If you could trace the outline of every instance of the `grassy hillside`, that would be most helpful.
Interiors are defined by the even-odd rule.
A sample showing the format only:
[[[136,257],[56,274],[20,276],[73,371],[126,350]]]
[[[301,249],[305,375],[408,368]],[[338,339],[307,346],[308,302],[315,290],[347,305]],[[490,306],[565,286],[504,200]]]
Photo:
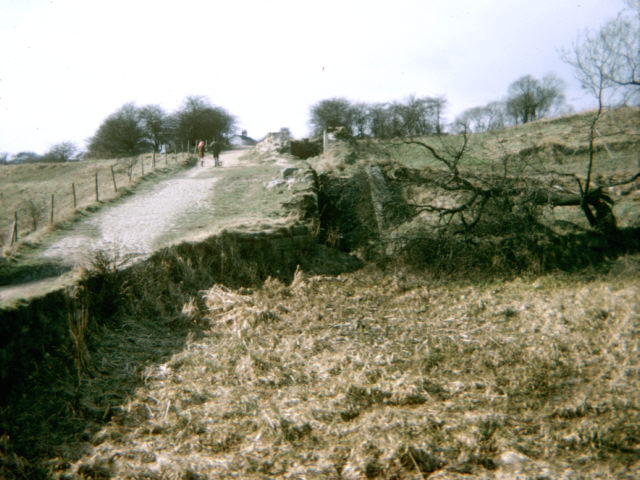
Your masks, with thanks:
[[[464,165],[474,169],[481,168],[491,171],[502,169],[505,158],[512,157],[526,158],[531,161],[549,162],[548,166],[563,172],[584,174],[586,167],[589,127],[592,115],[587,112],[559,118],[538,120],[527,124],[496,131],[480,133],[472,135],[467,156]],[[640,168],[640,158],[637,147],[640,143],[640,108],[618,108],[604,113],[598,124],[598,134],[595,145],[598,150],[595,165],[595,176],[601,175],[605,177],[620,176]],[[421,167],[433,165],[418,148],[412,146],[401,150],[396,155],[410,166]],[[443,147],[459,144],[460,140],[455,136],[443,137]],[[437,140],[434,146],[439,146],[441,141]]]
[[[473,192],[465,189],[459,178],[478,190],[498,192],[479,199],[465,213],[469,222],[479,210],[484,212],[476,232],[467,231],[477,238],[490,230],[494,236],[526,232],[531,219],[560,233],[583,231],[591,228],[579,204],[579,183],[585,184],[589,159],[589,124],[593,114],[587,113],[539,121],[503,130],[470,135],[464,153],[457,158],[465,139],[460,135],[384,141],[367,140],[335,145],[331,151],[311,161],[321,177],[334,181],[359,175],[370,176],[366,171],[373,164],[380,165],[387,182],[403,190],[405,207],[413,205],[422,211],[413,222],[408,222],[388,232],[387,236],[414,237],[430,229],[433,233],[447,224],[464,231],[460,216],[453,218],[441,214],[439,209],[451,208],[472,200]],[[598,124],[590,191],[601,190],[605,198],[610,197],[618,228],[640,228],[640,179],[630,183],[620,184],[640,172],[640,108],[619,108],[604,113]],[[552,206],[547,199],[556,192],[574,196],[575,204]],[[417,142],[428,146],[456,167],[455,172]],[[519,227],[522,232],[508,231],[513,226]]]
[[[149,154],[131,158],[98,160],[60,163],[6,164],[0,165],[0,248],[8,241],[9,231],[14,219],[14,212],[18,211],[19,223],[19,239],[33,232],[33,220],[35,216],[38,229],[46,227],[50,220],[50,198],[54,194],[54,222],[63,222],[68,220],[74,215],[72,185],[75,184],[77,208],[82,209],[97,206],[95,195],[95,176],[98,172],[98,191],[100,203],[116,197],[111,170],[113,166],[117,186],[121,193],[136,185],[143,175],[167,171],[180,167],[187,155],[158,155],[156,161],[156,171],[153,170],[152,158]],[[131,182],[128,174],[131,167]]]

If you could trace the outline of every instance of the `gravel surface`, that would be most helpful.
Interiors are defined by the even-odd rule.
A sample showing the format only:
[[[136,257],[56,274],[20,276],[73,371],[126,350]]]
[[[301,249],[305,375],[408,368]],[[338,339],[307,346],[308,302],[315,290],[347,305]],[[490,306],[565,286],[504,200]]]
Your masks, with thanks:
[[[44,251],[42,256],[70,265],[84,264],[92,258],[97,250],[101,250],[121,258],[125,257],[144,257],[168,243],[168,239],[178,238],[189,233],[182,225],[182,220],[185,216],[202,215],[210,215],[215,209],[212,192],[215,184],[219,179],[212,158],[206,158],[204,167],[197,165],[178,176],[155,185],[147,191],[139,192],[115,206],[106,208],[77,225],[67,234]],[[221,154],[221,160],[225,167],[236,165],[243,151],[231,151]]]

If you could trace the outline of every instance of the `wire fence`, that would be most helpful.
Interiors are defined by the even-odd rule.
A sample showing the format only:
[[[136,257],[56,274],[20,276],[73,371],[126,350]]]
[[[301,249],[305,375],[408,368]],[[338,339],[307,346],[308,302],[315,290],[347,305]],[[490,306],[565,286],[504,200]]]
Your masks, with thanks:
[[[159,172],[174,169],[194,156],[188,153],[159,153],[141,155],[107,161],[95,161],[96,169],[85,168],[80,171],[71,172],[65,179],[52,182],[33,183],[33,191],[22,190],[18,198],[12,199],[14,208],[8,211],[3,207],[2,215],[10,221],[0,222],[4,229],[8,227],[8,235],[0,237],[0,245],[13,246],[28,235],[63,221],[69,220],[79,211],[91,211],[106,201],[113,199],[131,189],[144,178]]]

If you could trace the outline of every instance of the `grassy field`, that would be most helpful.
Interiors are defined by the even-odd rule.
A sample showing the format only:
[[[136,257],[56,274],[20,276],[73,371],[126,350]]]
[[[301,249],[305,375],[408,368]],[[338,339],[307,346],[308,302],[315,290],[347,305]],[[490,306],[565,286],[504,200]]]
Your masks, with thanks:
[[[7,243],[11,226],[14,220],[14,212],[18,211],[20,239],[34,232],[34,219],[38,230],[47,227],[50,221],[51,195],[54,194],[54,223],[69,221],[74,214],[72,183],[75,184],[77,209],[95,208],[98,204],[112,199],[119,195],[115,192],[111,170],[113,166],[116,183],[120,194],[131,189],[140,181],[144,169],[145,176],[180,168],[187,154],[158,155],[156,159],[156,170],[153,169],[152,156],[148,154],[130,158],[99,160],[59,163],[41,163],[10,165],[0,165],[0,248]],[[96,202],[95,189],[95,177],[98,173],[98,193],[100,202]],[[131,167],[131,181],[128,175]]]

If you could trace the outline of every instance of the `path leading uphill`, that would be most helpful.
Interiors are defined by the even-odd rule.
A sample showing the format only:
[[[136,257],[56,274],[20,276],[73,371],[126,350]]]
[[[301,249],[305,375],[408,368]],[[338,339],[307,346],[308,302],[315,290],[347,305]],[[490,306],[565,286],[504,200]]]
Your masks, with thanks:
[[[77,267],[89,266],[98,251],[105,253],[107,258],[123,263],[147,257],[158,249],[184,241],[194,241],[216,233],[225,228],[256,225],[276,225],[287,216],[282,211],[282,204],[296,189],[293,178],[284,179],[283,171],[292,170],[290,161],[277,155],[253,155],[245,150],[234,150],[221,153],[222,168],[216,168],[212,157],[206,156],[204,167],[197,165],[171,178],[141,189],[111,205],[103,206],[98,212],[91,214],[68,229],[54,231],[32,255],[48,264],[59,265],[62,270],[70,271]],[[0,303],[14,299],[41,294],[57,283],[60,277],[36,278],[28,283],[0,287]]]
[[[207,156],[204,167],[197,165],[175,177],[156,184],[146,191],[137,193],[123,202],[103,210],[75,226],[72,231],[43,251],[43,257],[71,266],[85,264],[99,250],[120,258],[145,256],[168,243],[173,239],[189,235],[188,227],[190,219],[211,216],[215,207],[213,199],[213,189],[220,176],[220,169],[213,166],[213,158]],[[240,158],[245,151],[235,150],[222,153],[221,158],[223,169],[240,165]]]

